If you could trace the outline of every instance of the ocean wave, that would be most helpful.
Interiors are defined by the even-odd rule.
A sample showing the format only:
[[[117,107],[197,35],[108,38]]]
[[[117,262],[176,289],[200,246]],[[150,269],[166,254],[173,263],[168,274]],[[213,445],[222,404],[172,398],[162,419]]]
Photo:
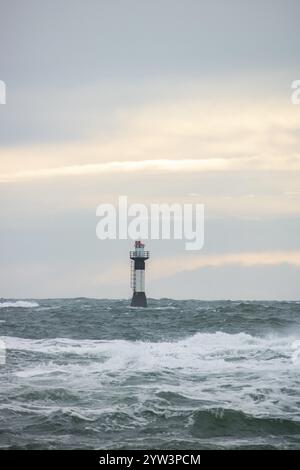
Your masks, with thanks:
[[[0,309],[5,308],[32,308],[39,307],[39,305],[37,302],[27,301],[17,300],[19,301],[11,301],[1,302],[0,305]]]
[[[84,390],[94,393],[112,394],[115,388],[121,389],[130,400],[132,387],[138,386],[136,390],[141,390],[142,396],[138,395],[138,402],[144,402],[155,393],[158,400],[167,400],[161,393],[179,394],[183,399],[169,397],[170,405],[177,407],[179,400],[183,402],[179,405],[194,407],[200,399],[201,406],[212,402],[224,408],[229,403],[236,408],[255,415],[269,413],[273,416],[288,416],[287,408],[294,419],[299,419],[297,397],[293,391],[297,384],[299,361],[294,352],[298,351],[299,338],[288,336],[255,337],[245,333],[232,334],[218,333],[200,333],[172,342],[151,342],[116,340],[105,341],[91,340],[78,340],[66,338],[38,339],[29,339],[1,336],[8,350],[27,352],[35,356],[12,372],[21,384],[27,384],[31,388],[34,383],[47,387],[56,387],[59,379],[60,386],[82,394]],[[289,378],[287,387],[287,373]]]
[[[5,336],[0,337],[8,350],[18,350],[54,356],[83,356],[100,360],[99,368],[110,370],[126,369],[147,370],[182,369],[183,373],[191,370],[210,371],[213,367],[215,371],[226,369],[256,369],[258,364],[264,364],[268,368],[283,365],[296,364],[296,351],[298,355],[298,338],[273,336],[267,337],[256,337],[245,333],[231,334],[220,332],[214,333],[198,333],[192,336],[172,342],[150,342],[119,340],[77,340],[66,338],[36,339],[29,339]]]
[[[167,311],[172,310],[177,310],[181,307],[171,306],[163,306],[161,307],[150,307],[149,310],[169,310]]]
[[[288,430],[289,434],[299,435],[300,429],[300,423],[285,419],[279,419],[267,417],[256,417],[238,410],[218,408],[210,408],[212,409],[197,411],[193,417],[193,421],[192,434],[198,437],[208,438],[225,437],[233,437],[242,434],[244,438],[257,435],[257,429],[260,429],[260,436],[280,435]]]
[[[293,355],[299,348],[300,340],[291,336],[277,336],[257,337],[244,333],[232,334],[218,333],[200,333],[172,342],[151,342],[116,340],[104,341],[62,338],[42,339],[29,339],[14,337],[2,337],[10,351],[22,351],[21,357],[25,359],[27,351],[30,358],[13,371],[14,379],[11,383],[15,396],[15,405],[27,415],[29,407],[34,415],[42,411],[47,418],[47,422],[37,423],[37,427],[55,425],[62,430],[66,429],[71,432],[75,425],[85,427],[89,420],[96,430],[121,432],[140,427],[149,429],[166,427],[175,422],[191,437],[199,439],[217,439],[225,437],[235,443],[241,434],[246,439],[254,439],[258,428],[262,436],[281,436],[286,429],[291,436],[299,433],[300,420],[297,390],[298,367],[293,360]]]
[[[293,342],[291,346],[294,351],[292,355],[292,362],[296,365],[300,363],[300,340],[297,340]]]
[[[299,393],[300,341],[299,304],[266,302],[261,303],[177,301],[169,299],[159,301],[149,300],[149,309],[142,312],[128,309],[128,301],[54,299],[44,299],[36,309],[2,309],[0,316],[7,322],[0,326],[2,338],[7,348],[6,364],[1,370],[0,410],[3,423],[1,447],[8,448],[152,448],[298,448],[300,428]],[[1,298],[0,302],[18,305],[16,299]]]

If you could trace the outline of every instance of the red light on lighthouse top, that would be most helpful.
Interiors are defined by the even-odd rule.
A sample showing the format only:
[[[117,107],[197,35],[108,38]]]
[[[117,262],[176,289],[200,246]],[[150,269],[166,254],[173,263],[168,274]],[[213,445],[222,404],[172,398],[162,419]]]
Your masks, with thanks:
[[[135,248],[143,248],[145,247],[145,243],[144,245],[141,241],[137,240],[139,241],[135,241]]]

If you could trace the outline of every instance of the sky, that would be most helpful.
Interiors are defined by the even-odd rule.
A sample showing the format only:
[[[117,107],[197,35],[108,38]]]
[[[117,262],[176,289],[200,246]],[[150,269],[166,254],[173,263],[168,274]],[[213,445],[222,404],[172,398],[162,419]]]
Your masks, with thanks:
[[[99,240],[96,236],[96,207],[102,203],[117,203],[119,195],[126,195],[131,203],[199,203],[205,205],[205,241],[202,251],[187,252],[181,240],[148,240],[147,247],[151,253],[146,272],[146,294],[151,297],[218,299],[268,299],[299,300],[300,261],[300,107],[291,103],[291,83],[300,78],[299,20],[300,6],[299,0],[151,0],[63,0],[0,1],[0,79],[6,83],[6,105],[0,105],[0,298],[80,297],[130,298],[129,252],[133,243],[129,240]]]

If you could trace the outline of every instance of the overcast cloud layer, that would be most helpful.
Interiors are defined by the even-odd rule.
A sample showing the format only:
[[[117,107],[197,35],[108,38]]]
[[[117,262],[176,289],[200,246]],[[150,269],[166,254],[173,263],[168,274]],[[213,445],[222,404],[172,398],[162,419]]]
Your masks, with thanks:
[[[32,1],[0,2],[0,77],[7,85],[7,105],[0,105],[0,190],[1,232],[0,297],[49,297],[68,296],[129,297],[129,241],[99,241],[96,237],[96,207],[102,202],[117,202],[118,195],[128,195],[130,202],[204,202],[206,217],[204,250],[193,254],[184,251],[184,242],[147,242],[151,255],[146,276],[148,294],[155,297],[200,298],[299,299],[300,257],[300,106],[291,105],[291,82],[300,78],[299,22],[300,6],[298,0],[228,1],[164,0],[154,1]]]

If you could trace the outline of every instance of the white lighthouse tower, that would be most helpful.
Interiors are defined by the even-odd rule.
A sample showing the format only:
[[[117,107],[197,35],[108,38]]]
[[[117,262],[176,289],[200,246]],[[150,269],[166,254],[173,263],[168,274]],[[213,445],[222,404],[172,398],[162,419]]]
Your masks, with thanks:
[[[147,301],[145,293],[145,260],[149,259],[149,251],[144,251],[145,245],[140,241],[136,241],[134,247],[134,251],[130,251],[131,267],[131,286],[133,290],[133,296],[131,302],[131,306],[138,307],[147,307]]]

